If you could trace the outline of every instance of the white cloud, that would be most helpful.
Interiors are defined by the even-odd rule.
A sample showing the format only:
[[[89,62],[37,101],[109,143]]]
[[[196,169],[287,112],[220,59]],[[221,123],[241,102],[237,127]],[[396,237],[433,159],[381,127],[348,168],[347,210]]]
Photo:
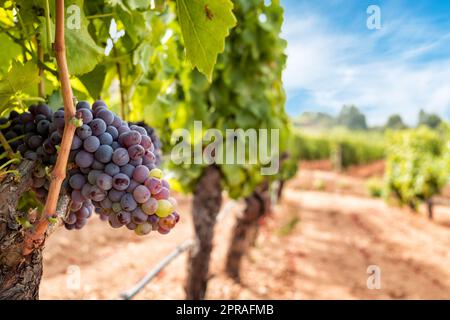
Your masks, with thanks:
[[[436,34],[420,25],[421,32],[410,33],[418,28],[417,21],[405,20],[393,21],[383,26],[382,31],[363,32],[356,34],[348,34],[333,30],[329,23],[316,15],[307,14],[307,19],[288,17],[283,29],[283,37],[288,40],[288,61],[283,80],[289,96],[299,91],[306,91],[309,95],[307,101],[300,102],[299,109],[312,108],[331,108],[337,111],[344,104],[352,103],[362,108],[367,115],[370,124],[382,124],[391,113],[400,113],[405,121],[411,124],[415,122],[420,108],[443,115],[450,106],[450,59],[431,60],[427,62],[418,63],[424,54],[435,53],[445,42],[449,42],[449,36]]]

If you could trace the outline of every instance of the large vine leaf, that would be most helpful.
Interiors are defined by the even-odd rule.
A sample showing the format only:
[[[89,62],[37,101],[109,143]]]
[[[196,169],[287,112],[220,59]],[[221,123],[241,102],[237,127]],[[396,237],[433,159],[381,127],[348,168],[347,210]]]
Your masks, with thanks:
[[[0,74],[2,74],[6,73],[11,64],[11,63],[15,58],[21,54],[21,47],[12,40],[5,34],[0,34],[0,42],[2,45],[2,50],[0,50],[0,61],[3,61],[0,65]]]
[[[232,12],[233,7],[233,3],[229,0],[176,0],[177,8],[177,13],[186,49],[186,55],[194,67],[207,76],[211,82],[213,69],[216,62],[218,54],[224,51],[225,45],[225,39],[229,34],[229,29],[236,25],[236,20]]]
[[[0,81],[0,108],[4,107],[10,100],[12,96],[17,94],[22,93],[31,87],[35,85],[37,89],[37,84],[40,80],[38,74],[36,65],[30,61],[23,65],[21,62],[14,61],[11,68],[7,74]]]
[[[88,32],[88,20],[85,16],[83,10],[84,0],[73,0],[69,1],[66,1],[66,8],[77,6],[80,10],[79,20],[80,24],[78,29],[71,27],[69,22],[71,18],[76,19],[77,11],[73,11],[73,13],[66,14],[66,24],[65,37],[67,52],[67,58],[69,70],[71,75],[79,75],[84,74],[93,70],[103,57],[103,49],[97,45]]]

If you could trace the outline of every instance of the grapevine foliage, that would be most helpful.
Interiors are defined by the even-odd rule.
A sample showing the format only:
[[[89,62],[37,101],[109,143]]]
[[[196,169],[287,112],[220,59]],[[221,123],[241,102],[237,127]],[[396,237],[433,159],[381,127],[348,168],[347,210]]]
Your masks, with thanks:
[[[387,138],[387,160],[386,183],[388,194],[393,196],[401,203],[409,206],[414,209],[422,202],[428,200],[435,195],[439,194],[444,186],[448,181],[449,164],[448,135],[442,131],[434,131],[426,127],[415,129],[389,132]]]
[[[278,1],[271,1],[271,5],[265,5],[264,1],[256,0],[234,1],[234,13],[239,23],[231,32],[226,41],[225,50],[219,57],[210,83],[199,73],[183,65],[176,75],[172,94],[167,95],[168,104],[164,101],[156,103],[146,109],[149,114],[160,114],[166,121],[154,121],[149,117],[148,122],[159,129],[170,128],[170,130],[161,130],[165,147],[173,146],[176,141],[170,141],[170,135],[163,134],[181,128],[189,130],[194,138],[194,121],[202,121],[203,130],[214,128],[220,130],[223,136],[226,137],[226,129],[279,129],[281,143],[279,154],[273,154],[274,158],[280,157],[288,145],[287,141],[290,134],[290,125],[284,109],[285,94],[282,85],[281,76],[285,65],[286,57],[284,53],[286,42],[280,38],[281,27],[283,20],[283,10]],[[231,197],[236,198],[249,195],[265,178],[260,172],[262,165],[259,159],[257,164],[238,165],[234,164],[219,164],[223,177],[222,182]],[[192,191],[203,171],[206,165],[184,164],[172,167],[179,183],[176,187],[185,191]],[[192,151],[202,141],[185,141],[192,145]]]
[[[144,107],[154,102],[159,96],[163,97],[171,83],[174,74],[185,57],[178,54],[182,34],[186,36],[184,43],[188,53],[187,57],[191,63],[209,77],[218,54],[224,47],[220,45],[235,22],[231,9],[233,4],[228,0],[208,0],[208,6],[215,16],[211,21],[205,14],[205,5],[202,0],[190,1],[156,1],[154,8],[151,1],[117,0],[113,1],[97,0],[65,0],[66,13],[65,38],[68,64],[74,95],[80,100],[103,98],[115,112],[120,111],[122,117],[128,116],[131,111],[135,96],[145,96],[145,101],[135,98],[139,107]],[[55,12],[54,1],[42,0],[1,0],[0,5],[0,57],[3,62],[0,68],[0,112],[14,108],[25,110],[29,100],[47,102],[55,111],[62,103],[57,76],[57,68],[52,45],[54,38],[54,20]],[[193,26],[207,54],[201,57],[192,53],[199,43],[188,34]],[[44,97],[38,95],[38,68],[45,70],[41,78],[45,84]],[[113,86],[117,87],[119,80],[120,94],[109,95],[109,89]],[[193,25],[180,22],[191,18]],[[182,5],[182,9],[177,11],[177,7]],[[37,53],[42,50],[42,57]],[[182,15],[177,17],[176,11]],[[199,11],[201,6],[203,16]],[[138,104],[142,101],[144,106]]]

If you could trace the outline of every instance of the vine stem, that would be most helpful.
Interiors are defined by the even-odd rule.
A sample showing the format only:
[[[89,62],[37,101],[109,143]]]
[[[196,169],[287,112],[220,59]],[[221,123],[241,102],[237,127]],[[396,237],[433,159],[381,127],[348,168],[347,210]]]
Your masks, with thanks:
[[[38,73],[40,80],[38,86],[38,93],[39,97],[44,98],[45,96],[45,82],[44,69],[41,64],[38,64],[38,68],[39,72]],[[44,51],[39,40],[37,39],[36,38],[37,54],[37,60],[43,63],[44,59]]]
[[[50,218],[56,215],[57,204],[62,184],[66,176],[66,167],[72,142],[76,127],[72,120],[76,114],[70,82],[66,56],[64,34],[64,0],[56,0],[56,17],[55,34],[56,32],[54,47],[58,68],[64,105],[65,117],[65,125],[62,140],[55,167],[52,172],[51,181],[46,201],[41,218],[36,224],[31,231],[26,233],[24,243],[23,254],[28,256],[34,249],[34,242],[41,243],[39,240],[45,237],[45,234],[50,224]]]
[[[121,103],[121,116],[123,120],[126,120],[126,102],[124,90],[123,85],[123,81],[122,77],[121,66],[120,62],[116,62],[117,74],[118,74],[119,82],[120,93]],[[115,47],[113,47],[114,56],[117,57],[117,51]]]

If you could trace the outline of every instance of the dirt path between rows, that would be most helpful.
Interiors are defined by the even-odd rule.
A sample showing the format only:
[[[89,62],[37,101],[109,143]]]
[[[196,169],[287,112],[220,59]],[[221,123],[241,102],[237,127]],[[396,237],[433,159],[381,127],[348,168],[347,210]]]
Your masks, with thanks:
[[[264,221],[256,246],[244,261],[242,283],[238,284],[227,278],[223,273],[224,258],[235,213],[240,210],[239,206],[217,224],[208,295],[210,299],[450,299],[450,209],[439,207],[436,213],[437,221],[431,223],[423,215],[412,214],[406,210],[387,206],[382,200],[369,198],[361,194],[340,193],[335,190],[315,191],[300,189],[301,179],[311,179],[311,174],[318,174],[323,178],[328,173],[304,171],[287,185],[283,201],[275,209],[273,214]],[[127,230],[113,230],[95,218],[82,231],[76,232],[57,231],[48,241],[45,255],[44,276],[41,288],[41,299],[116,299],[121,291],[129,288],[178,244],[191,237],[190,198],[179,196],[180,212],[184,212],[183,220],[171,234],[166,236],[152,235],[139,238]],[[172,263],[135,298],[140,299],[184,299],[183,282],[185,275],[186,255]],[[381,272],[381,288],[373,290],[367,288],[368,266],[377,266]],[[352,188],[364,188],[363,182],[352,179]]]

